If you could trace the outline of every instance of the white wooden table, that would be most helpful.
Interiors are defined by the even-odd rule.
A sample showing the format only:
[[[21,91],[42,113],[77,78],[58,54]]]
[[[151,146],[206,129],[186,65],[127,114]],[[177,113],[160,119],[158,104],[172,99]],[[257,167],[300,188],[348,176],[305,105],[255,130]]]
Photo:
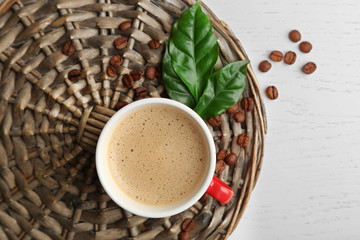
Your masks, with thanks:
[[[229,239],[233,240],[246,239],[252,240],[293,239],[305,239],[328,240],[337,239],[356,240],[360,239],[360,0],[304,0],[300,1],[282,0],[228,0],[224,1],[214,0],[203,0],[220,19],[225,21],[239,38],[248,54],[263,90],[270,85],[275,85],[279,91],[279,98],[273,102],[265,97],[268,123],[264,162],[261,174],[244,215],[236,229]],[[286,51],[291,50],[297,52],[297,62],[290,66],[283,62],[277,63],[273,62],[270,72],[262,73],[257,70],[259,62],[267,58],[272,50]],[[302,39],[313,43],[313,50],[308,54],[301,53],[298,49],[299,43],[293,43],[288,38],[288,32],[293,29],[298,29],[302,34]],[[314,61],[318,67],[316,72],[309,76],[302,73],[301,68],[307,61]]]

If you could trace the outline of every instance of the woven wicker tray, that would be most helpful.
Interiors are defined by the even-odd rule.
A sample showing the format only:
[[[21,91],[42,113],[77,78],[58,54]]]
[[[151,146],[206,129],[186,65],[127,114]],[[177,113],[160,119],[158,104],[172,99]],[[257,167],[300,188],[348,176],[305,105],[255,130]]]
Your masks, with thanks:
[[[263,157],[266,122],[265,112],[260,91],[252,69],[248,68],[248,83],[242,97],[251,97],[255,104],[254,110],[246,113],[246,123],[239,124],[227,113],[221,114],[221,127],[209,126],[218,150],[225,149],[238,155],[238,162],[233,166],[227,166],[219,177],[233,188],[235,195],[230,204],[222,205],[211,197],[202,202],[198,202],[189,209],[175,216],[161,219],[149,219],[133,215],[118,207],[103,190],[97,178],[93,154],[98,136],[106,122],[115,112],[119,101],[131,102],[138,99],[134,90],[138,87],[146,87],[149,97],[167,97],[160,76],[150,81],[143,76],[131,89],[123,87],[121,77],[135,68],[144,72],[147,66],[159,67],[162,57],[164,40],[168,38],[174,21],[194,2],[183,0],[97,0],[80,0],[38,1],[27,0],[23,1],[5,1],[0,7],[0,216],[0,239],[87,239],[177,239],[184,218],[195,219],[195,227],[190,231],[191,239],[226,239],[237,225],[245,209],[260,172]],[[216,68],[238,59],[248,59],[240,43],[225,24],[219,20],[204,4],[202,9],[210,18],[219,41],[220,53]],[[117,77],[109,77],[105,71],[113,55],[121,55],[124,60],[122,65],[116,68]],[[239,147],[236,137],[245,132],[251,136],[251,143],[245,148]],[[62,53],[63,45],[70,39],[77,50],[71,57]],[[122,35],[128,39],[127,47],[120,50],[114,48],[113,40]],[[71,69],[81,69],[81,80],[69,81],[68,74]],[[123,31],[118,28],[119,24],[128,20],[132,21],[132,27]],[[148,43],[153,38],[162,44],[158,49],[149,48]]]

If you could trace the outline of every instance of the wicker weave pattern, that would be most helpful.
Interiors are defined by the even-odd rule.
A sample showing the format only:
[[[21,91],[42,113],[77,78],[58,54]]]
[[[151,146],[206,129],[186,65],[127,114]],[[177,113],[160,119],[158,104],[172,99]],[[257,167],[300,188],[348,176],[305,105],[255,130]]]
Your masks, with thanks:
[[[209,124],[217,149],[228,149],[240,157],[234,167],[227,166],[219,177],[233,188],[236,197],[224,207],[211,197],[204,202],[198,202],[185,212],[169,218],[149,219],[133,215],[118,207],[103,190],[97,178],[93,154],[98,136],[106,122],[115,112],[115,106],[120,100],[130,103],[138,99],[133,90],[141,86],[147,87],[150,97],[166,97],[161,79],[148,80],[143,77],[130,89],[123,86],[121,79],[133,69],[144,71],[147,66],[160,66],[164,47],[152,50],[147,43],[154,38],[162,44],[169,38],[172,24],[192,2],[177,0],[81,0],[37,1],[26,0],[19,1],[0,17],[0,197],[0,239],[69,239],[138,239],[177,239],[184,218],[194,218],[196,225],[190,232],[192,239],[224,239],[231,233],[241,217],[260,172],[266,127],[265,114],[259,89],[252,70],[248,69],[248,82],[243,97],[251,96],[255,102],[254,112],[247,112],[245,124],[236,123],[228,113],[221,114],[222,126],[214,128]],[[220,54],[216,68],[236,60],[247,58],[240,43],[225,25],[204,5],[204,10],[210,17],[220,44]],[[124,57],[124,63],[116,69],[118,77],[110,77],[105,73],[110,60],[115,54]],[[251,137],[251,144],[242,149],[236,142],[237,137],[246,131]],[[76,48],[75,54],[69,57],[62,54],[62,46],[71,39]],[[120,50],[114,49],[113,42],[120,35],[129,39],[127,47]],[[80,69],[84,78],[75,82],[69,80],[68,74],[71,69]],[[132,21],[132,27],[122,32],[117,26],[127,20]]]

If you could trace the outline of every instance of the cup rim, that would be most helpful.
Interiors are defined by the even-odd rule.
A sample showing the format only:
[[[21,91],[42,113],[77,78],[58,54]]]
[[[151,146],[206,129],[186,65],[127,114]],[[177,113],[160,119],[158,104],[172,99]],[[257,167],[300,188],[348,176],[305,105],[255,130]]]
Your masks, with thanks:
[[[124,209],[136,215],[151,218],[159,218],[171,216],[179,213],[189,208],[197,202],[206,191],[212,180],[214,174],[216,162],[216,151],[214,141],[211,133],[205,122],[197,113],[187,106],[177,101],[165,98],[146,98],[131,103],[122,108],[113,115],[106,124],[101,133],[98,140],[95,157],[97,173],[101,184],[106,192],[114,202]],[[195,192],[191,197],[189,196],[184,203],[178,204],[174,203],[166,206],[154,206],[143,204],[134,200],[129,197],[124,201],[125,197],[124,195],[122,201],[118,196],[127,194],[122,194],[113,190],[121,191],[119,187],[115,188],[114,180],[111,184],[108,179],[110,178],[108,174],[111,173],[109,169],[109,165],[105,154],[103,152],[105,148],[107,152],[107,144],[110,138],[113,129],[121,119],[137,109],[151,105],[165,105],[174,107],[184,112],[197,123],[205,138],[209,153],[209,160],[206,175],[204,175],[202,182],[194,192]]]

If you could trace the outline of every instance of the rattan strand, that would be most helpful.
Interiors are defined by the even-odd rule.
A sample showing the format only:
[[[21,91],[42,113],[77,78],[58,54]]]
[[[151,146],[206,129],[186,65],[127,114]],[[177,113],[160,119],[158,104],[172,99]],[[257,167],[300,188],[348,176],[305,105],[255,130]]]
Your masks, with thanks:
[[[172,24],[193,2],[188,0],[112,0],[12,1],[6,0],[0,7],[0,207],[0,239],[87,239],[176,239],[181,230],[181,224],[185,218],[194,218],[195,227],[190,231],[191,239],[226,239],[237,225],[245,209],[260,172],[264,153],[264,138],[266,131],[266,117],[261,93],[252,68],[248,68],[248,83],[242,97],[254,98],[255,106],[253,112],[246,112],[246,121],[242,124],[238,123],[227,113],[221,114],[221,127],[208,126],[214,138],[217,150],[226,149],[238,155],[238,161],[234,166],[228,167],[218,176],[231,186],[235,193],[233,200],[225,206],[210,197],[204,202],[198,202],[189,209],[175,216],[159,219],[149,219],[133,215],[118,207],[103,190],[96,175],[94,160],[94,151],[99,134],[109,118],[116,112],[116,106],[119,101],[131,102],[138,100],[133,90],[141,86],[146,87],[149,93],[147,97],[167,97],[159,77],[151,81],[142,77],[130,90],[121,83],[122,76],[136,69],[144,72],[147,66],[160,66],[164,40],[169,38]],[[203,11],[208,14],[219,40],[220,52],[216,65],[217,69],[233,61],[248,58],[241,44],[225,23],[219,20],[204,4]],[[116,69],[118,76],[110,78],[105,71],[113,55],[121,55],[125,61]],[[251,136],[251,143],[244,149],[237,144],[237,137],[245,132]],[[62,53],[62,47],[69,39],[75,44],[75,55],[67,56]],[[119,35],[128,38],[127,47],[120,50],[114,49],[113,42]],[[74,82],[69,80],[68,74],[71,69],[80,69],[83,79]],[[132,21],[132,27],[123,31],[119,30],[118,25],[125,21]],[[158,49],[149,48],[148,42],[153,39],[159,41],[161,45]]]

